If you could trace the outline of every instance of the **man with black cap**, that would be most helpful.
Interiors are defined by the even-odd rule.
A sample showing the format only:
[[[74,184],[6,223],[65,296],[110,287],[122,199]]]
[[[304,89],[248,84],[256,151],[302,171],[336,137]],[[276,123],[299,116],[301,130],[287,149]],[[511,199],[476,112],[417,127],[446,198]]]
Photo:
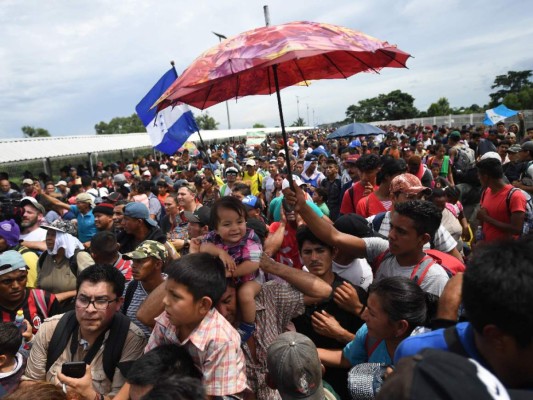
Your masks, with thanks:
[[[513,182],[514,186],[527,192],[531,194],[533,193],[533,141],[529,141],[522,144],[519,154],[520,160],[523,164],[523,171],[518,182],[517,181]]]
[[[184,211],[184,216],[188,223],[187,225],[188,239],[185,239],[184,245],[180,251],[180,255],[183,256],[189,253],[190,249],[190,240],[200,238],[204,235],[209,232],[210,212],[210,207],[202,206],[193,211]]]
[[[113,204],[107,203],[99,203],[93,210],[95,221],[95,225],[98,231],[109,231],[114,232],[113,211],[114,207]]]

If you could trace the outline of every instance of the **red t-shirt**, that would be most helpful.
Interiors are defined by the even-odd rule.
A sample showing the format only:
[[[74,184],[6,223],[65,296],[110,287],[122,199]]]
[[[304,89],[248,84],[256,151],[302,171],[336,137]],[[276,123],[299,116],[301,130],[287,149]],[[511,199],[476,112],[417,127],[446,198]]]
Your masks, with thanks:
[[[509,184],[497,193],[493,194],[490,188],[487,188],[483,196],[481,207],[485,208],[489,216],[504,223],[510,223],[510,217],[512,213],[519,212],[525,212],[526,208],[526,200],[522,192],[518,191],[513,192],[508,209],[506,199],[509,192],[513,187],[513,186]],[[507,239],[512,236],[508,233],[504,232],[490,223],[484,222],[483,225],[484,241],[492,241],[502,239]],[[519,235],[512,235],[516,239]]]
[[[385,208],[383,204],[378,198],[374,191],[368,196],[360,199],[357,204],[356,213],[366,218],[383,212],[390,211]]]
[[[284,237],[280,248],[273,258],[278,262],[282,264],[290,266],[301,270],[303,266],[302,262],[299,255],[298,246],[296,238],[296,231],[291,224],[287,224],[285,230]],[[275,233],[280,226],[280,222],[274,222],[270,225],[269,230],[270,234]]]
[[[357,205],[360,199],[364,197],[363,194],[365,189],[363,184],[359,180],[349,189],[345,191],[342,201],[340,211],[341,214],[347,214],[356,212]],[[350,193],[353,188],[353,200]],[[374,186],[375,191],[379,186]]]

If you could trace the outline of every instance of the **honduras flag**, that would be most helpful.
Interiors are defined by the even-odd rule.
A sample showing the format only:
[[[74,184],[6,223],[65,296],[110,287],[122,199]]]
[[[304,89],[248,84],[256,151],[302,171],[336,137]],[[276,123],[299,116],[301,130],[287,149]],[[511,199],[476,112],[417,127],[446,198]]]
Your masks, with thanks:
[[[490,109],[485,112],[485,118],[483,122],[486,126],[487,125],[491,126],[507,118],[518,114],[518,111],[509,109],[503,104],[495,108]]]
[[[183,104],[168,107],[158,111],[156,108],[150,109],[166,90],[177,78],[177,72],[172,68],[166,72],[138,104],[135,109],[149,135],[154,148],[166,154],[171,155],[175,153],[187,140],[191,134],[199,130],[193,115],[188,106]]]

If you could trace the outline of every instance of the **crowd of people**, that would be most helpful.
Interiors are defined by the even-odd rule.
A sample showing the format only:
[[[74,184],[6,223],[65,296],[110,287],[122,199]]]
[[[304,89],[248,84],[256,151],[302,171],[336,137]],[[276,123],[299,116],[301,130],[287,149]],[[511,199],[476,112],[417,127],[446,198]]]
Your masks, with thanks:
[[[147,156],[105,165],[98,161],[93,172],[81,165],[61,168],[58,179],[26,171],[19,186],[3,171],[0,177],[0,398],[11,399],[290,399],[525,398],[533,388],[533,239],[533,127],[526,128],[521,113],[518,124],[453,128],[411,125],[383,127],[387,134],[327,140],[328,130],[293,132],[286,144],[279,136],[270,136],[259,146],[236,141],[159,157]]]

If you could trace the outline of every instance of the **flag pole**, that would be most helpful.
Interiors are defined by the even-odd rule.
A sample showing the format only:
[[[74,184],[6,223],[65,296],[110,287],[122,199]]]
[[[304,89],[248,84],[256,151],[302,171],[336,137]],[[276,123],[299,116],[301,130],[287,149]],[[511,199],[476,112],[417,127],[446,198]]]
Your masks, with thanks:
[[[213,174],[213,176],[215,176],[214,171],[214,169],[209,156],[208,156],[205,144],[198,128],[197,133],[198,134],[201,144],[202,148],[204,151],[205,156],[207,159],[209,165]],[[178,77],[178,74],[175,66],[175,62],[172,60],[171,59],[170,63],[172,67],[176,73],[176,77]],[[200,149],[200,155],[202,158],[202,152]]]

